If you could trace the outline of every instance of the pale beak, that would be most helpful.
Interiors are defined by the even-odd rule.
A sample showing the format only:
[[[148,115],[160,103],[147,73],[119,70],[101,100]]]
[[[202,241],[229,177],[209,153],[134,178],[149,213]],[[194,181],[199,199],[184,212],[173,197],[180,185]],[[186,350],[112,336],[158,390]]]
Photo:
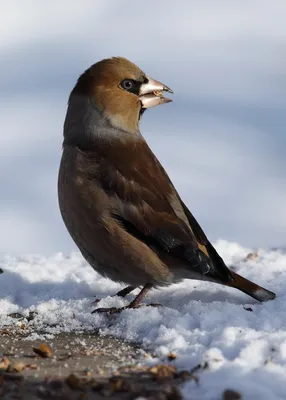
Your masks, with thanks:
[[[174,93],[173,92],[170,88],[163,84],[151,78],[147,77],[148,81],[148,82],[142,84],[140,88],[139,94],[139,98],[142,104],[142,108],[146,109],[152,107],[166,103],[171,102],[172,100],[163,96],[163,92],[166,91],[170,93]]]

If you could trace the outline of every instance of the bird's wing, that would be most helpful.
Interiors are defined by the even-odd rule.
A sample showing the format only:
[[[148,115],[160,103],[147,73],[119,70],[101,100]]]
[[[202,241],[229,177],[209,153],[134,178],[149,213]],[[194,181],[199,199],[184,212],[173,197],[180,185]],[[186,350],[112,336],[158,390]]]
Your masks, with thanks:
[[[128,164],[133,166],[129,169],[118,154],[122,154],[119,150],[111,157],[107,150],[97,158],[97,164],[96,177],[109,199],[108,203],[110,215],[121,227],[131,235],[146,244],[157,253],[167,252],[169,256],[182,260],[197,272],[226,280],[231,278],[230,272],[209,242],[204,233],[195,219],[179,197],[164,169],[148,147],[136,155]],[[125,158],[128,153],[125,150]]]
[[[200,225],[186,206],[180,198],[179,200],[184,212],[188,220],[190,226],[195,236],[199,246],[206,255],[211,259],[215,272],[217,272],[222,279],[228,281],[233,279],[232,272],[228,269],[223,260],[209,241],[206,236]]]

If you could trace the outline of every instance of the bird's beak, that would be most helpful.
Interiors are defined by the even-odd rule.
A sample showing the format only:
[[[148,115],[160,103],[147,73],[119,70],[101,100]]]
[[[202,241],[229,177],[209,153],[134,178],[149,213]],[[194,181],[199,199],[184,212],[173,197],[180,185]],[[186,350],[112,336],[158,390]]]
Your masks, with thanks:
[[[172,100],[163,96],[163,92],[166,91],[170,93],[174,93],[173,92],[170,88],[163,84],[151,78],[147,77],[148,82],[142,84],[140,88],[139,94],[139,98],[142,104],[142,108],[146,109],[152,107],[166,103],[171,102]]]

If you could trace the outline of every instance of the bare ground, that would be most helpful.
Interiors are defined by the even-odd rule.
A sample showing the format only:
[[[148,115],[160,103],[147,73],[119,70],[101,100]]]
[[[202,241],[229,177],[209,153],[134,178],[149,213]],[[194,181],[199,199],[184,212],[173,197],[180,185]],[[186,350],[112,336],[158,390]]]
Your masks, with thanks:
[[[62,400],[87,399],[102,399],[108,397],[115,399],[133,399],[174,400],[182,398],[177,385],[187,379],[192,379],[191,373],[177,373],[171,362],[150,368],[143,365],[147,353],[138,346],[110,337],[102,337],[96,333],[65,333],[57,335],[52,339],[44,341],[35,340],[31,341],[18,334],[12,334],[3,330],[0,335],[0,350],[2,361],[0,361],[0,398],[7,400],[14,399],[25,400],[48,399]]]

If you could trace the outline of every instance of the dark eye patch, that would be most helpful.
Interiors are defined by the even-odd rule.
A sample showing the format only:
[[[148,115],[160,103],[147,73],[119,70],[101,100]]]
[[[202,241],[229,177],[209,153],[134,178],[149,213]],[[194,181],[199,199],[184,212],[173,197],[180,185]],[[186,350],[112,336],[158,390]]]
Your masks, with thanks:
[[[137,81],[133,79],[125,79],[121,81],[120,86],[123,89],[129,92],[134,94],[139,95],[140,87],[142,83],[142,82]]]

